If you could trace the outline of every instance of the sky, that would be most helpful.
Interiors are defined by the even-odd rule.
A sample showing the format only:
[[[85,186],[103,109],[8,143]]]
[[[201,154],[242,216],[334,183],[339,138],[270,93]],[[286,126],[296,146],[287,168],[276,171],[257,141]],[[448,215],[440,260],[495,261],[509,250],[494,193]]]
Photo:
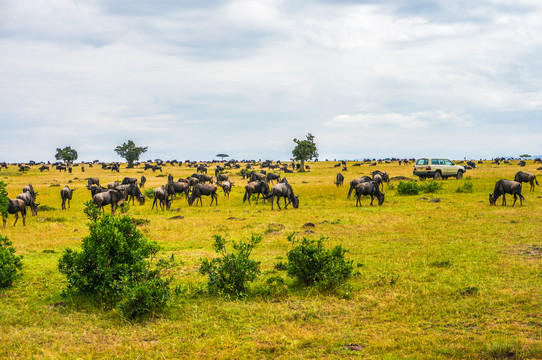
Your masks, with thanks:
[[[320,159],[411,158],[431,156],[474,159],[542,153],[542,3],[538,0],[456,0],[452,1],[410,0],[152,0],[0,0],[0,162],[54,161],[55,149],[70,146],[78,151],[80,161],[119,161],[114,148],[130,140],[149,149],[140,159],[213,160],[218,153],[228,153],[232,159],[291,159],[294,138],[304,139],[309,132],[314,135]]]

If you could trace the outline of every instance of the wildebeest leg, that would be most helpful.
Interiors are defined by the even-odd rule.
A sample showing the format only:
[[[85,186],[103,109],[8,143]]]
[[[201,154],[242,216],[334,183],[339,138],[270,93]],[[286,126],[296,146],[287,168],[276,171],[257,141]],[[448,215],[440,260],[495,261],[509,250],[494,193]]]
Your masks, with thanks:
[[[17,212],[13,215],[15,215],[15,221],[13,226],[15,226],[18,220],[18,213]]]
[[[370,206],[373,206],[373,203],[374,199],[373,195],[369,195],[371,196],[371,201]]]
[[[505,193],[503,193],[503,197],[502,206],[506,206]]]
[[[518,194],[514,193],[514,197],[513,208],[517,200],[517,195]]]
[[[518,193],[518,194],[520,198],[520,206],[522,206],[522,201],[524,198],[522,194],[520,193]]]
[[[276,199],[277,204],[279,208],[279,210],[281,210],[280,203],[280,196],[277,196]]]
[[[257,203],[258,205],[260,194],[261,193],[257,193],[256,205]]]
[[[361,195],[359,195],[358,197],[357,195],[356,203],[356,207],[358,207],[358,203],[360,207],[361,205]]]

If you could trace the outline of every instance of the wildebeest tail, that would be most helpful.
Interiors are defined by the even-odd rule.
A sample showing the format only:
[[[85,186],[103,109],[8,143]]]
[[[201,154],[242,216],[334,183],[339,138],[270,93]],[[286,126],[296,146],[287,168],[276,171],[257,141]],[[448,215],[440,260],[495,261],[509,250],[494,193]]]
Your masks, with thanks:
[[[266,200],[267,200],[273,197],[274,193],[274,189],[271,189],[270,193],[268,195],[264,195],[262,194],[263,199]]]
[[[538,184],[539,186],[538,180],[537,182],[536,175],[534,179],[534,180],[537,186]]]

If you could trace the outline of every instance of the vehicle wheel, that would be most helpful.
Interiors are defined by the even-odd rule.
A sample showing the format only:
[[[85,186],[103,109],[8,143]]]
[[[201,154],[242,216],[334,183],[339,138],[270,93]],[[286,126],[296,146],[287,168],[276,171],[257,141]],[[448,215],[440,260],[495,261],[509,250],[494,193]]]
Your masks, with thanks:
[[[463,178],[463,173],[462,171],[458,171],[457,176],[456,174],[456,179],[458,179],[458,180]]]
[[[442,174],[440,172],[436,172],[434,175],[434,180],[441,180],[442,178]]]

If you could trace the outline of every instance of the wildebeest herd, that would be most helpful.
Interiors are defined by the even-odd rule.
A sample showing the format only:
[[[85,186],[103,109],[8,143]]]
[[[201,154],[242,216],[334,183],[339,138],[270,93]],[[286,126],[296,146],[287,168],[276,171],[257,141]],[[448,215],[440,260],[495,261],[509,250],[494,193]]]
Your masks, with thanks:
[[[169,210],[174,199],[179,194],[184,194],[189,206],[196,204],[203,205],[202,196],[208,196],[212,199],[210,205],[218,206],[218,197],[217,192],[219,187],[223,188],[224,196],[229,198],[230,193],[235,182],[229,179],[228,175],[222,172],[226,166],[239,168],[238,164],[232,164],[226,163],[224,167],[217,165],[215,172],[215,176],[207,175],[207,166],[201,165],[195,165],[197,172],[185,178],[180,178],[176,181],[169,174],[167,183],[156,188],[152,193],[154,198],[151,209]],[[299,196],[294,194],[294,190],[286,178],[277,173],[262,171],[254,171],[252,167],[247,165],[246,169],[242,169],[241,174],[244,179],[248,180],[244,187],[243,204],[247,201],[250,205],[252,196],[256,195],[256,204],[261,196],[264,202],[270,200],[272,210],[274,202],[281,210],[280,199],[284,199],[284,209],[292,204],[293,208],[299,208]],[[112,182],[102,187],[98,178],[87,177],[87,188],[90,192],[93,204],[103,211],[105,206],[110,205],[113,216],[117,208],[126,202],[134,204],[137,198],[140,205],[145,205],[145,196],[141,190],[145,187],[146,177],[141,175],[141,179],[126,177],[120,182]],[[385,172],[375,170],[368,176],[364,176],[351,180],[347,200],[354,191],[356,198],[356,207],[361,206],[361,196],[371,196],[370,206],[376,197],[379,206],[385,201],[384,184],[390,184],[390,176]],[[489,201],[491,205],[495,205],[499,197],[503,197],[502,206],[506,205],[506,194],[514,195],[514,206],[519,196],[521,206],[525,196],[521,195],[522,183],[529,183],[531,192],[538,183],[535,175],[528,172],[520,171],[515,174],[514,180],[500,179],[495,185],[494,191],[489,195]],[[37,214],[39,204],[36,200],[38,192],[34,190],[32,184],[28,184],[15,199],[8,199],[7,213],[15,215],[15,226],[20,214],[25,226],[28,207],[33,215]],[[67,185],[59,191],[62,210],[69,209],[73,194],[76,189]],[[337,173],[333,183],[338,187],[343,186],[345,178],[342,173]],[[286,165],[274,165],[270,163],[269,168],[289,169]],[[152,166],[148,169],[162,171],[161,167]],[[6,217],[3,215],[3,227],[6,227]],[[476,168],[476,163],[468,164],[472,168]],[[43,164],[39,171],[47,170]],[[118,171],[118,164],[113,170]],[[8,197],[7,192],[1,196]]]

